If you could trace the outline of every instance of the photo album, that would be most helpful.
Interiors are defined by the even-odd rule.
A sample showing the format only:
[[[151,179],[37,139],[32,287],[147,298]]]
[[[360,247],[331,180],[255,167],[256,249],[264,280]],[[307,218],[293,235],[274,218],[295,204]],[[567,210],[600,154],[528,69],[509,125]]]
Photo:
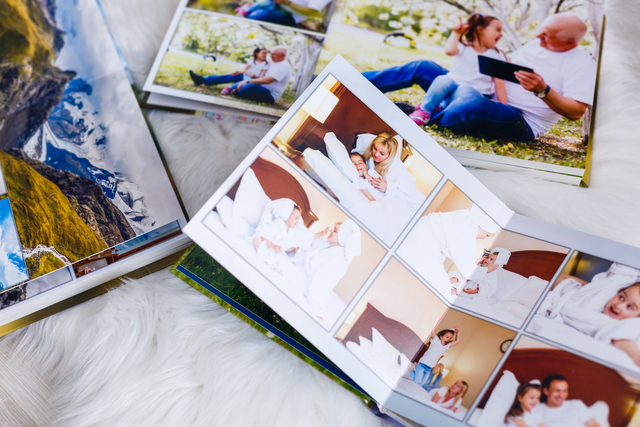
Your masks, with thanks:
[[[183,230],[197,243],[173,270],[205,293],[359,395],[369,397],[391,415],[427,426],[561,426],[618,427],[639,425],[640,417],[640,249],[515,214],[344,58],[338,56],[330,62]]]
[[[0,19],[0,26],[13,42],[0,44],[3,56],[0,115],[0,298],[0,336],[38,319],[38,315],[52,306],[75,298],[76,303],[83,299],[79,294],[186,248],[190,241],[181,231],[186,222],[184,211],[138,102],[126,70],[106,25],[99,4],[94,0],[37,2],[18,0],[5,4]]]
[[[597,82],[604,25],[604,1],[552,0],[543,2],[450,0],[398,1],[340,0],[181,0],[144,86],[146,106],[192,110],[208,115],[271,124],[288,109],[336,54],[340,54],[428,134],[466,167],[499,170],[526,170],[528,174],[566,183],[588,185]]]

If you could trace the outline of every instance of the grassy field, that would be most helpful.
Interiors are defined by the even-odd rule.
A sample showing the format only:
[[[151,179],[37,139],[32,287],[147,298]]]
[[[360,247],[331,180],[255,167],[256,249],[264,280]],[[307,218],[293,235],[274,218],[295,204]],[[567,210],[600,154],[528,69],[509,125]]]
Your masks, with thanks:
[[[195,86],[189,75],[189,69],[200,75],[220,75],[242,70],[245,65],[223,61],[221,64],[208,59],[205,63],[205,67],[201,70],[203,58],[187,53],[174,52],[168,51],[165,56],[154,81],[155,84],[172,88],[212,96],[222,100],[221,104],[252,111],[268,114],[280,115],[289,108],[295,100],[295,92],[288,86],[281,98],[274,103],[262,103],[243,99],[228,95],[222,95],[221,91],[227,84],[208,86]]]
[[[458,135],[436,126],[426,126],[424,130],[443,146],[494,154],[508,157],[579,168],[585,168],[587,147],[582,143],[582,121],[571,122],[562,118],[548,133],[532,142],[525,143],[505,140],[488,141],[484,139]],[[336,30],[332,31],[326,41],[316,69],[316,74],[322,70],[337,53],[341,54],[360,72],[382,69],[421,59],[429,59],[447,68],[451,66],[452,58],[432,47],[419,47],[415,49],[393,46],[374,41],[382,39],[376,33],[343,25]],[[386,94],[393,102],[405,102],[415,105],[423,99],[424,92],[418,85]],[[350,39],[349,43],[343,42]]]

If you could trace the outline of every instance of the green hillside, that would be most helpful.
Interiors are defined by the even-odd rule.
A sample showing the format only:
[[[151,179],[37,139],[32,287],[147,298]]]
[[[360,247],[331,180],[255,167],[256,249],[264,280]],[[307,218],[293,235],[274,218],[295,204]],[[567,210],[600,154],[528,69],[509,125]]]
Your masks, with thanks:
[[[52,65],[54,58],[53,50],[55,34],[54,30],[44,17],[37,0],[1,0],[0,5],[0,56],[14,63],[19,62],[31,63],[36,71],[42,71],[42,69]]]
[[[34,248],[39,244],[49,247],[53,246],[58,252],[74,262],[96,253],[109,247],[104,240],[81,219],[67,198],[56,185],[44,178],[23,161],[15,158],[0,150],[0,163],[5,179],[22,247]],[[41,257],[33,257],[26,259],[31,279],[61,267],[63,263],[52,255],[47,254]]]

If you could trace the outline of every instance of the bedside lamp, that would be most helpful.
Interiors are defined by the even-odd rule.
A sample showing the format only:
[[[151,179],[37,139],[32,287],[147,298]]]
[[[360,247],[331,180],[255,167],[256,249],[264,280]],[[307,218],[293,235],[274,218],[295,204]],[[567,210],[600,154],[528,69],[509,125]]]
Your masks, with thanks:
[[[302,106],[301,108],[317,121],[321,123],[324,123],[335,107],[340,99],[323,86],[318,86],[317,88]]]

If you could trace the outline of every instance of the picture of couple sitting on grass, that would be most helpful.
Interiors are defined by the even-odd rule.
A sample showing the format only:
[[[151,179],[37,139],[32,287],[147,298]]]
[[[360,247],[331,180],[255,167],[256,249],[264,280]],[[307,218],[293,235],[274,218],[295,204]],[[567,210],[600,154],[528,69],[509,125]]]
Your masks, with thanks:
[[[239,98],[261,102],[272,103],[281,97],[287,87],[293,71],[291,65],[287,60],[288,49],[284,46],[273,47],[269,53],[265,47],[256,47],[250,60],[242,71],[234,71],[229,74],[202,76],[189,69],[190,78],[196,86],[204,85],[208,86],[232,83],[221,90],[221,95],[233,95]],[[266,61],[269,54],[271,61]]]
[[[362,74],[384,93],[418,85],[427,93],[409,116],[420,126],[434,124],[456,133],[481,137],[487,139],[502,139],[520,141],[531,141],[543,135],[563,117],[573,121],[581,119],[588,107],[593,104],[597,64],[589,54],[578,45],[587,32],[587,26],[578,16],[571,13],[561,13],[549,16],[541,25],[536,37],[508,56],[496,46],[503,36],[503,24],[498,18],[473,12],[464,23],[461,18],[444,45],[444,52],[453,58],[451,69],[447,69],[433,61],[421,60],[379,71],[370,71]],[[505,81],[480,73],[478,63],[479,55],[531,68],[534,72],[520,71],[515,73],[516,83]]]

